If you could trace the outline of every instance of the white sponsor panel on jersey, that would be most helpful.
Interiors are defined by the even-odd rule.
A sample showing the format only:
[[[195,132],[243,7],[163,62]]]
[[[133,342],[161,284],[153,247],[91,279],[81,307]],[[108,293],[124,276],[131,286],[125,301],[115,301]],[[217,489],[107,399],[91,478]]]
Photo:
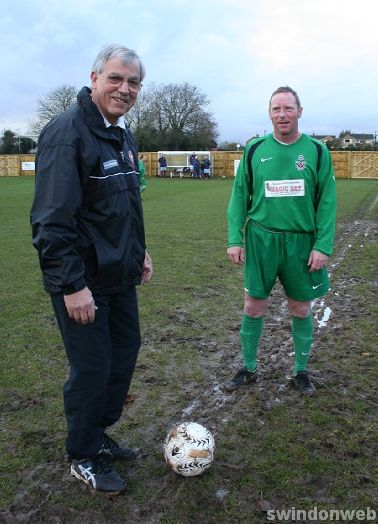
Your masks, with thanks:
[[[305,190],[304,179],[298,179],[296,180],[274,180],[265,182],[265,197],[282,197],[305,196]]]

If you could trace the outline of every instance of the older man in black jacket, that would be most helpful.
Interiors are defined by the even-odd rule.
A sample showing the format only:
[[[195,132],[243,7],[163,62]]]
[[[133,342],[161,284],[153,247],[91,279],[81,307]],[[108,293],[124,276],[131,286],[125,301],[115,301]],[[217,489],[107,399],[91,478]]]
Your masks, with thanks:
[[[135,366],[140,346],[140,335],[136,285],[149,281],[152,274],[152,262],[146,250],[142,209],[139,189],[137,149],[122,116],[135,105],[145,72],[142,62],[134,51],[119,45],[111,45],[103,49],[95,60],[91,75],[91,88],[82,88],[73,107],[56,117],[44,128],[39,139],[36,163],[36,185],[31,217],[33,244],[38,251],[45,289],[49,292],[64,343],[70,367],[69,377],[64,387],[64,404],[68,430],[66,445],[71,464],[71,473],[96,490],[118,495],[127,484],[110,465],[110,458],[132,459],[138,456],[138,450],[120,446],[104,431],[120,418]]]

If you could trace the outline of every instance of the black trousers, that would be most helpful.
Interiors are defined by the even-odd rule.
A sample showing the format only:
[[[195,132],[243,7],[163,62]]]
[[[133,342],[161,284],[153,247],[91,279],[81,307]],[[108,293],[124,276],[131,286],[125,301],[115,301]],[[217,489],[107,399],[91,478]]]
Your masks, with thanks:
[[[93,457],[100,448],[105,428],[119,420],[135,367],[140,346],[140,331],[137,298],[135,285],[124,292],[106,295],[93,295],[97,308],[94,324],[82,325],[69,318],[62,294],[52,295],[51,299],[66,351],[70,367],[69,377],[64,387],[64,405],[67,422],[67,435],[66,446],[69,457],[77,459]]]

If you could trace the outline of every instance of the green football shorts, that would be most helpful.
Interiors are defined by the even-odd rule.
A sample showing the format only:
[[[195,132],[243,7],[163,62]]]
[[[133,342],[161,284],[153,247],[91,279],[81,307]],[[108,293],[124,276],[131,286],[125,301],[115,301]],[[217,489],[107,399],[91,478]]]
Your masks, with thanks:
[[[248,220],[245,235],[245,261],[244,282],[246,292],[252,297],[259,299],[264,299],[268,298],[278,277],[288,297],[298,301],[309,301],[321,296],[329,291],[329,283],[328,272],[326,268],[310,273],[307,263],[314,243],[314,235],[310,233],[277,232],[264,229]]]

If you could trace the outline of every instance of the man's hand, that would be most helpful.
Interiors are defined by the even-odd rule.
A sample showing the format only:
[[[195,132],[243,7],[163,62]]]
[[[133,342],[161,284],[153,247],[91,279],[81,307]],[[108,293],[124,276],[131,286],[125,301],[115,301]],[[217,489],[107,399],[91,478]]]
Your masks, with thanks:
[[[244,263],[245,249],[239,246],[233,246],[229,248],[228,247],[227,252],[228,258],[230,259],[232,263],[239,265],[241,265]]]
[[[93,323],[95,318],[95,311],[97,308],[94,302],[91,291],[86,287],[85,288],[75,293],[68,295],[64,295],[64,300],[67,311],[70,318],[76,321],[81,324]]]
[[[312,250],[310,254],[308,262],[309,270],[311,272],[319,270],[326,266],[329,257],[326,255],[318,251],[314,250]]]
[[[142,284],[149,282],[153,273],[153,267],[152,260],[147,251],[145,251],[145,257],[143,265],[142,278]]]

